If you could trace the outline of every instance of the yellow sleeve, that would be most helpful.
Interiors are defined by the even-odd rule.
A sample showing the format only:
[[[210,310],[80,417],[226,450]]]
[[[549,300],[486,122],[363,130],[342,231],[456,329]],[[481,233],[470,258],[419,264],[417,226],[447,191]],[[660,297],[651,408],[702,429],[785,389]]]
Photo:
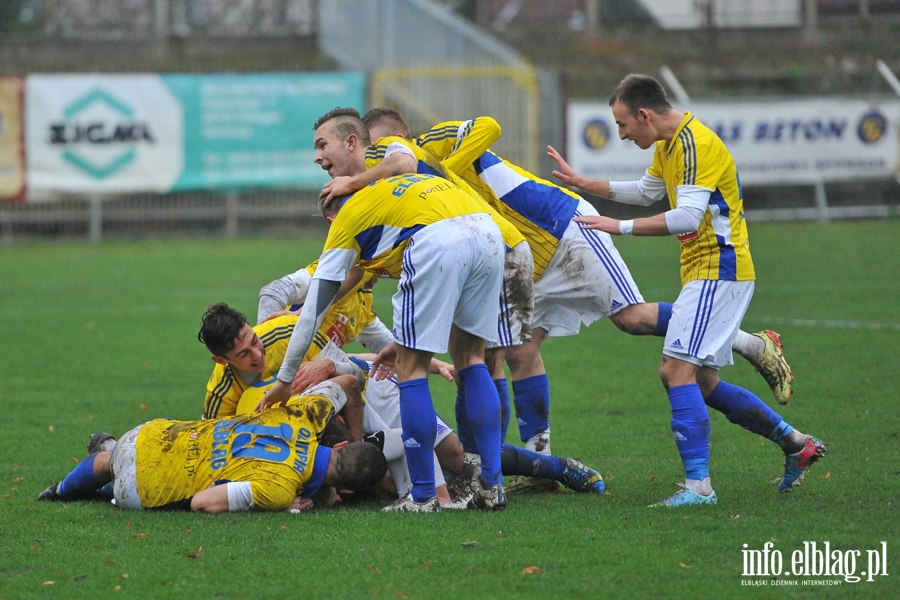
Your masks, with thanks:
[[[463,123],[463,130],[458,136],[458,141],[447,156],[443,158],[442,163],[447,169],[459,174],[486,151],[500,138],[501,128],[497,121],[486,115]]]
[[[204,404],[203,419],[225,418],[236,414],[236,410],[242,391],[236,381],[232,370],[224,365],[217,364],[207,384],[207,390]]]

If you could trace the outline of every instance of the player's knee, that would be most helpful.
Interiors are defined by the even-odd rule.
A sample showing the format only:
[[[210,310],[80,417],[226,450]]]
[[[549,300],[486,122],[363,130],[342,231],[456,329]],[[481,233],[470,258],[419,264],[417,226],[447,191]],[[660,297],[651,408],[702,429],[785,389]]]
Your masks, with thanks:
[[[629,305],[623,309],[609,317],[610,319],[617,328],[631,335],[652,335],[655,331],[657,318],[654,309],[647,303]]]

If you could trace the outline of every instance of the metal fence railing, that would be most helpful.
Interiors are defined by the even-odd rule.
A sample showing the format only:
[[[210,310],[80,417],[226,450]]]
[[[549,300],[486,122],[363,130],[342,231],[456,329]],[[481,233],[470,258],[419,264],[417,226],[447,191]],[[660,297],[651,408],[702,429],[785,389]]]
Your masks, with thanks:
[[[372,105],[390,105],[404,114],[413,132],[420,133],[438,122],[491,115],[502,125],[503,135],[494,149],[506,158],[530,170],[537,170],[539,161],[539,81],[536,70],[516,52],[442,6],[423,0],[331,0],[320,5],[319,43],[322,50],[346,68],[361,69],[372,75]],[[365,23],[365,27],[355,27],[354,23]]]

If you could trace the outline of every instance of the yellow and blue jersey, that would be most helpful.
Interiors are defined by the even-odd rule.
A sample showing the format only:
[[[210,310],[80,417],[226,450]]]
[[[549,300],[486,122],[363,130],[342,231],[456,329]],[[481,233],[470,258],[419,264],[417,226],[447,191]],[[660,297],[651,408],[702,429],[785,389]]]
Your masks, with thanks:
[[[364,270],[383,276],[399,279],[402,271],[403,254],[414,234],[429,225],[447,219],[470,214],[486,214],[482,204],[470,195],[446,179],[431,175],[403,174],[376,181],[344,199],[340,210],[331,224],[315,277],[332,281],[343,281],[350,268],[357,264]]]
[[[482,117],[473,121],[456,121],[441,123],[414,140],[416,144],[434,154],[446,165],[452,165],[458,175],[465,181],[508,221],[520,231],[528,242],[534,258],[535,279],[539,279],[552,258],[567,227],[575,213],[580,196],[549,181],[540,178],[500,157],[483,146],[492,137],[483,131],[493,120]]]
[[[380,138],[375,144],[367,149],[366,156],[366,168],[370,169],[383,160],[388,149],[393,144],[401,144],[411,152],[416,160],[418,173],[438,176],[447,179],[471,195],[483,206],[484,212],[490,215],[493,221],[497,224],[507,248],[512,248],[526,240],[524,236],[508,221],[495,210],[481,195],[470,187],[467,182],[446,167],[432,153],[401,137],[392,137]]]
[[[157,508],[178,506],[212,485],[231,481],[250,482],[254,508],[261,510],[282,510],[288,507],[297,495],[309,496],[319,490],[327,470],[331,449],[318,446],[318,436],[334,413],[334,405],[326,397],[315,394],[291,399],[284,405],[271,408],[261,413],[252,413],[225,419],[194,421],[152,420],[141,427],[136,442],[136,471],[137,489],[143,508]]]
[[[677,187],[682,186],[694,186],[711,190],[708,207],[697,231],[678,235],[681,246],[681,283],[696,280],[717,280],[742,281],[756,279],[749,247],[749,240],[743,206],[742,191],[736,166],[729,150],[717,135],[688,112],[671,140],[657,142],[653,162],[647,174],[664,180],[670,204],[673,209],[677,206]]]
[[[253,327],[263,344],[266,357],[266,364],[263,373],[251,375],[249,380],[230,365],[217,364],[208,382],[203,415],[203,419],[222,418],[237,414],[237,407],[244,391],[256,381],[273,378],[281,367],[289,342],[298,318],[296,315],[286,315],[271,319]],[[375,320],[372,291],[356,288],[355,292],[348,293],[328,311],[302,362],[314,359],[330,340],[338,347],[342,347],[357,337],[365,326]],[[372,277],[367,276],[361,281],[360,286]],[[315,269],[316,262],[307,268]]]

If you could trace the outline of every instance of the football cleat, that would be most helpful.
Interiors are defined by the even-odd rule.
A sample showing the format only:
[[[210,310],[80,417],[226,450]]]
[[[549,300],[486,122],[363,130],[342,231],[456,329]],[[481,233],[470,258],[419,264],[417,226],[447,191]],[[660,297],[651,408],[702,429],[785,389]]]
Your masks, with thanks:
[[[602,476],[596,471],[583,464],[580,460],[573,458],[566,458],[566,467],[562,476],[563,482],[568,488],[580,493],[586,493],[603,494],[605,491],[605,485]]]
[[[451,498],[452,504],[461,503],[464,507],[477,490],[481,489],[480,475],[481,471],[481,467],[479,463],[464,462],[461,474],[454,477],[448,485],[448,492]]]
[[[706,496],[699,494],[688,488],[682,483],[678,483],[678,485],[683,488],[665,500],[656,503],[649,506],[650,508],[661,507],[674,507],[700,505],[709,505],[717,503],[717,497],[715,491],[712,491],[710,495]]]
[[[106,432],[98,431],[91,435],[87,448],[87,453],[90,455],[102,451],[112,451],[116,443],[116,438]]]
[[[784,356],[780,335],[776,332],[769,329],[752,334],[762,339],[765,345],[764,351],[755,357],[748,360],[765,379],[778,403],[783,405],[788,404],[793,391],[791,385],[794,379],[791,369]]]
[[[441,512],[441,507],[437,495],[420,503],[415,501],[410,493],[403,497],[397,500],[382,509],[383,512]]]
[[[791,492],[794,487],[800,485],[805,477],[807,471],[814,463],[825,455],[826,451],[825,445],[818,439],[810,435],[807,435],[804,447],[799,451],[795,453],[786,455],[784,476],[778,486],[778,491],[782,493]]]
[[[63,501],[63,498],[59,496],[58,492],[58,488],[61,482],[57,482],[52,485],[40,493],[37,498],[37,501]]]
[[[482,488],[476,491],[468,503],[468,508],[473,509],[488,510],[497,511],[505,509],[507,505],[506,494],[505,495],[503,484],[497,484],[489,488]]]
[[[516,476],[511,478],[505,489],[508,494],[514,494],[538,492],[556,492],[560,490],[560,485],[558,481],[551,479],[546,479],[528,476]]]

